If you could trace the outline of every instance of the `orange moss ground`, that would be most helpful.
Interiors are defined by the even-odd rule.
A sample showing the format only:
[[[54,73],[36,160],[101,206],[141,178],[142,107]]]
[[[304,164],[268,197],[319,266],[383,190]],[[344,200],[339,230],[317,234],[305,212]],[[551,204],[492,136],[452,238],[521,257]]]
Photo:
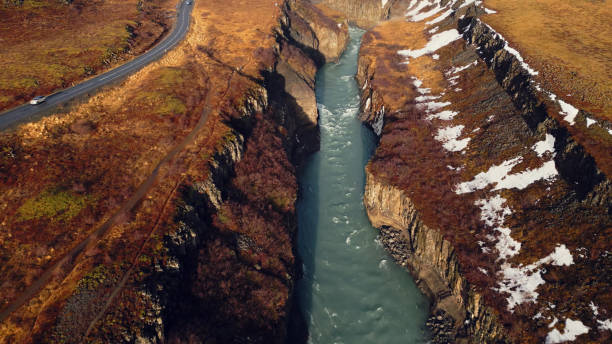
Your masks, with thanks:
[[[114,214],[120,211],[119,220],[101,240],[87,248],[72,265],[59,269],[38,293],[0,325],[0,342],[26,342],[42,335],[46,340],[61,341],[67,334],[76,341],[96,314],[92,312],[85,320],[60,322],[58,315],[70,295],[80,295],[83,275],[91,276],[92,268],[104,264],[111,273],[110,283],[119,280],[132,263],[136,261],[136,269],[100,324],[95,327],[98,334],[111,341],[131,321],[123,318],[128,313],[144,321],[140,314],[147,308],[138,291],[139,284],[156,263],[163,264],[162,236],[176,227],[173,219],[181,188],[207,179],[209,158],[234,136],[223,121],[246,115],[246,103],[255,99],[266,100],[260,71],[273,69],[275,37],[280,10],[272,0],[232,0],[223,2],[195,2],[194,20],[186,41],[162,59],[127,79],[121,86],[105,91],[68,113],[49,117],[38,122],[21,126],[15,132],[0,136],[0,262],[1,309],[12,302],[47,269]],[[154,184],[132,210],[121,210],[122,205],[151,173],[155,167],[195,126],[207,104],[212,109],[207,122],[190,143],[166,164],[162,165]],[[89,303],[98,307],[105,302],[105,298],[96,298]],[[107,295],[112,287],[105,286],[101,295]]]
[[[428,38],[423,24],[400,20],[383,23],[364,36],[360,54],[359,79],[362,83],[369,82],[362,97],[372,96],[371,114],[385,109],[385,124],[378,148],[367,168],[379,180],[400,188],[411,198],[427,226],[440,230],[456,249],[464,276],[484,295],[487,303],[497,311],[513,338],[522,343],[539,343],[550,330],[548,326],[553,317],[579,319],[592,329],[588,335],[580,337],[578,342],[605,341],[611,337],[609,332],[596,330],[597,324],[588,305],[592,301],[609,314],[612,305],[609,293],[610,283],[606,276],[612,268],[612,264],[605,251],[610,241],[604,239],[612,227],[607,209],[582,203],[571,186],[559,177],[552,181],[537,181],[522,191],[516,188],[493,192],[491,186],[474,192],[458,195],[454,190],[459,183],[472,180],[477,174],[514,157],[523,156],[523,161],[510,172],[515,173],[540,167],[549,157],[539,158],[531,147],[544,136],[530,131],[505,92],[499,85],[494,75],[478,57],[475,49],[460,39],[436,51],[438,59],[429,54],[407,61],[397,54],[397,50],[422,48]],[[522,243],[520,253],[508,261],[514,266],[531,264],[551,253],[559,243],[566,245],[571,252],[575,263],[568,267],[548,266],[542,278],[547,282],[538,289],[537,304],[527,302],[516,307],[513,314],[507,311],[506,296],[494,291],[499,279],[499,262],[494,246],[487,238],[488,234],[498,235],[480,220],[481,209],[474,202],[497,194],[507,200],[504,205],[512,209],[512,215],[506,217],[504,226],[511,228],[511,237]],[[413,76],[422,81],[421,88],[429,88],[433,96],[441,96],[434,102],[451,102],[448,106],[432,113],[450,109],[459,113],[453,120],[427,119],[423,105],[417,105],[416,97],[422,95],[414,84]],[[460,139],[471,138],[464,152],[448,152],[435,138],[441,128],[464,125]],[[452,68],[465,66],[475,61],[479,63],[452,75]],[[492,253],[484,253],[476,241],[486,242]],[[539,312],[544,316],[536,321],[532,318]],[[555,309],[547,307],[548,303],[556,305]],[[439,32],[453,28],[441,27]]]
[[[76,0],[70,4],[59,1],[25,0],[20,6],[7,1],[0,5],[0,44],[3,48],[0,52],[0,112],[25,102],[35,95],[44,95],[69,86],[146,50],[164,34],[174,19],[174,8],[177,0],[157,0],[149,1],[127,0],[94,1]]]
[[[484,15],[483,20],[504,36],[523,56],[532,67],[541,73],[537,79],[542,82],[545,88],[552,91],[569,103],[587,111],[602,119],[612,121],[612,70],[611,66],[612,56],[612,26],[610,22],[612,15],[612,4],[608,1],[573,0],[535,0],[531,1],[511,0],[485,0],[483,6],[496,10],[496,14]]]

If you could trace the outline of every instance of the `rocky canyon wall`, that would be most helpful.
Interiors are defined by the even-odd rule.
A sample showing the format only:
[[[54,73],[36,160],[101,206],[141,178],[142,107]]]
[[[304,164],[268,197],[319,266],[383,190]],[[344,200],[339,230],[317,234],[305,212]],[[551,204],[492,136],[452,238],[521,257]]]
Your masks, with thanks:
[[[425,225],[417,209],[405,192],[394,186],[381,181],[366,167],[366,187],[364,197],[364,202],[368,216],[373,226],[380,229],[383,244],[398,264],[408,269],[414,277],[417,285],[432,301],[431,314],[428,324],[434,335],[434,342],[444,343],[469,341],[476,343],[505,343],[506,334],[504,329],[500,324],[494,312],[483,303],[482,296],[471,288],[463,275],[453,246],[440,231]]]
[[[382,20],[388,19],[390,12],[391,4],[395,1],[363,0],[359,1],[343,0],[321,0],[319,2],[324,4],[345,14],[348,19],[354,24],[361,27],[366,28],[372,27]]]

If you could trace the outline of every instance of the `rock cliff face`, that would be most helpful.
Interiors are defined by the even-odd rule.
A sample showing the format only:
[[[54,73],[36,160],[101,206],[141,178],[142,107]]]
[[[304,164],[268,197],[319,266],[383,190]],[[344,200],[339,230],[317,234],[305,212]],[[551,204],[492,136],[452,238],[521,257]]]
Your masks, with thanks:
[[[506,343],[506,332],[499,322],[495,313],[483,303],[482,296],[470,287],[461,272],[460,265],[452,244],[446,240],[441,232],[424,224],[418,211],[405,191],[379,180],[366,167],[366,187],[364,197],[364,202],[368,216],[374,227],[380,228],[382,241],[397,263],[407,268],[414,277],[418,286],[433,302],[431,309],[432,317],[427,324],[434,334],[434,341],[439,343],[469,341],[475,343]],[[441,326],[442,318],[448,318],[452,321],[445,326]]]
[[[487,342],[555,343],[570,339],[580,342],[606,342],[611,334],[607,324],[611,304],[599,289],[610,283],[601,273],[610,269],[610,241],[597,239],[611,228],[609,153],[610,136],[605,131],[612,127],[605,118],[574,108],[540,85],[535,72],[506,41],[480,18],[485,9],[469,1],[413,1],[401,11],[403,18],[382,23],[365,35],[360,53],[358,79],[362,87],[362,117],[380,137],[379,147],[367,167],[367,182],[364,202],[373,225],[380,228],[384,244],[398,262],[413,273],[419,286],[432,300],[432,316],[428,323],[434,334],[434,342]]]
[[[361,27],[368,28],[372,27],[382,20],[388,19],[391,5],[394,1],[367,0],[356,1],[348,0],[323,0],[319,2],[327,5],[332,8],[344,13],[351,22]]]
[[[317,59],[317,54],[323,55],[324,60],[319,62],[325,63],[337,61],[344,50],[348,42],[348,22],[344,15],[323,5],[313,5],[310,1],[300,0],[292,0],[287,3],[287,10],[284,25],[288,32],[290,37],[313,53],[313,58]]]
[[[292,157],[297,158],[311,152],[318,150],[319,144],[318,112],[314,90],[315,75],[319,66],[328,61],[337,60],[344,50],[348,42],[348,23],[336,13],[330,13],[326,14],[309,2],[298,0],[286,2],[278,35],[285,37],[279,48],[281,60],[276,67],[276,73],[269,76],[269,90],[273,93],[272,97],[276,99],[281,112],[288,113],[283,116],[284,125],[289,131],[289,136],[295,137]]]

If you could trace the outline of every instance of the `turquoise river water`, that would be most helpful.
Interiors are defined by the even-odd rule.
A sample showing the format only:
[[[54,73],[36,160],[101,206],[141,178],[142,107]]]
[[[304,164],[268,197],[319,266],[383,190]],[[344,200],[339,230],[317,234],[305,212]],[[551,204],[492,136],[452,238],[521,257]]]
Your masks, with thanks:
[[[424,325],[428,312],[428,302],[415,285],[409,273],[395,264],[377,239],[378,231],[369,224],[362,201],[365,181],[364,168],[375,146],[375,138],[372,132],[361,124],[357,117],[359,108],[359,90],[355,77],[362,30],[350,28],[351,42],[339,63],[327,64],[318,72],[316,94],[319,105],[321,132],[321,150],[307,159],[299,176],[301,197],[298,206],[299,229],[298,250],[303,262],[304,276],[297,284],[297,298],[309,331],[309,343],[324,344],[341,343],[348,344],[371,343],[391,344],[398,343],[426,343],[428,336]]]

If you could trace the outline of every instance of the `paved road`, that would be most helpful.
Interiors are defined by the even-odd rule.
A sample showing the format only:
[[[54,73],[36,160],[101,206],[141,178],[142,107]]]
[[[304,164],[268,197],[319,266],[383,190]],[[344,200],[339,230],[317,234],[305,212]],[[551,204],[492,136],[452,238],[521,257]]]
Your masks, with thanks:
[[[112,82],[116,81],[129,75],[158,59],[182,40],[188,31],[190,20],[190,15],[193,4],[188,4],[188,0],[180,2],[178,13],[177,21],[171,33],[158,44],[146,53],[116,68],[105,73],[83,82],[75,86],[50,95],[44,103],[37,105],[25,104],[8,111],[0,114],[0,131],[8,128],[18,123],[30,121],[39,117],[38,115],[47,112],[51,112],[52,109],[77,97],[84,95]]]

